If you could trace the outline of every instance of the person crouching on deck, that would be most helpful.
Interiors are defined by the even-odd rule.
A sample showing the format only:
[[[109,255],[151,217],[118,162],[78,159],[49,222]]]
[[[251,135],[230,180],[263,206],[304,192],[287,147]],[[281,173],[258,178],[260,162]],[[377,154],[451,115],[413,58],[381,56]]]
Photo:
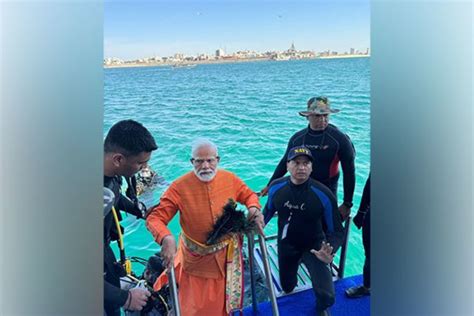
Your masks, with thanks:
[[[330,316],[329,307],[335,303],[335,292],[330,267],[334,254],[342,243],[343,235],[342,219],[337,207],[336,199],[330,190],[320,182],[310,178],[314,160],[311,151],[304,146],[298,146],[289,150],[287,157],[287,169],[291,175],[273,181],[269,186],[267,203],[264,209],[264,220],[267,224],[276,212],[278,212],[278,255],[280,282],[283,289],[286,293],[292,292],[297,284],[297,272],[300,262],[304,263],[309,272],[316,300],[316,311],[319,316]]]
[[[218,217],[222,214],[224,205],[231,199],[247,206],[249,219],[252,217],[261,233],[263,228],[263,216],[260,212],[260,204],[257,196],[244,182],[231,172],[217,168],[220,160],[217,147],[214,143],[206,139],[198,139],[193,143],[191,163],[194,169],[174,181],[162,196],[159,204],[152,209],[147,218],[147,227],[161,247],[161,252],[166,266],[175,265],[181,311],[184,316],[228,315],[231,310],[241,308],[243,295],[242,264],[241,250],[242,246],[242,236],[237,234],[230,235],[227,239],[210,246],[205,245],[206,239]],[[181,233],[177,247],[176,242],[167,225],[179,210]],[[159,277],[154,286],[154,290],[159,290],[167,281],[167,276],[164,274]]]

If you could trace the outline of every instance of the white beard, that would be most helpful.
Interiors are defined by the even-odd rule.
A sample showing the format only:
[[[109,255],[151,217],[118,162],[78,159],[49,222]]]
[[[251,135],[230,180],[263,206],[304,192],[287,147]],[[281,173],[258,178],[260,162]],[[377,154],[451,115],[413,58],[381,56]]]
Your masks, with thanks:
[[[211,173],[200,175],[195,169],[194,171],[195,175],[199,178],[198,179],[204,182],[209,182],[215,177],[216,173],[217,172],[213,171]]]

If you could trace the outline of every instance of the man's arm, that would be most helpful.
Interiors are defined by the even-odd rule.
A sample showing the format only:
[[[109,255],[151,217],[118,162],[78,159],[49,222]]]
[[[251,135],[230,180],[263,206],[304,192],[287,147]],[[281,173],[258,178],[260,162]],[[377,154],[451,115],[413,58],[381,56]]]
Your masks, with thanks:
[[[253,220],[256,224],[258,228],[259,233],[263,235],[263,229],[264,225],[263,221],[263,217],[260,211],[261,207],[257,194],[250,189],[241,179],[234,175],[233,174],[234,187],[236,190],[236,198],[237,202],[245,205],[249,211],[248,216],[249,220]]]
[[[179,208],[178,203],[179,199],[179,195],[173,183],[163,194],[158,205],[152,207],[146,219],[146,227],[151,233],[158,244],[161,244],[164,237],[172,234],[171,232],[167,227],[168,224],[176,214]]]
[[[146,224],[147,228],[152,234],[156,242],[161,245],[161,254],[164,260],[165,265],[169,267],[173,262],[177,250],[175,238],[171,233],[167,226],[168,224],[176,214],[179,208],[178,203],[179,199],[179,195],[173,182],[165,192],[161,198],[160,203],[152,208],[146,218]]]
[[[137,199],[137,202],[134,202],[131,200],[126,196],[120,193],[118,206],[120,210],[124,211],[132,215],[137,216],[137,218],[144,218],[144,216],[146,209],[144,205],[140,202]]]
[[[349,137],[345,134],[341,133],[340,150],[339,154],[343,175],[343,184],[344,194],[343,201],[348,207],[348,208],[352,207],[354,190],[355,186],[355,149]]]
[[[268,224],[268,223],[274,215],[276,210],[274,208],[270,201],[270,197],[269,197],[263,211],[264,221],[265,225]]]
[[[124,309],[132,311],[138,311],[142,310],[151,294],[147,289],[143,288],[133,288],[129,290],[123,290],[105,281],[104,284],[104,297],[106,304],[109,304],[123,307]]]
[[[257,194],[248,187],[240,178],[233,174],[232,173],[233,179],[233,186],[236,191],[236,201],[244,205],[248,208],[254,207],[259,209],[260,211],[261,207]]]
[[[344,234],[341,215],[337,207],[337,202],[335,198],[328,189],[328,193],[332,195],[330,211],[325,212],[324,219],[326,221],[326,225],[327,229],[326,236],[329,243],[333,248],[333,253],[337,252],[337,251],[343,242]],[[328,223],[332,222],[332,224]]]
[[[289,177],[288,177],[281,179],[276,179],[278,180],[272,182],[269,186],[267,203],[266,203],[264,211],[264,219],[266,225],[272,218],[277,211],[277,210],[274,203],[276,192],[283,188],[287,185]]]
[[[104,300],[106,304],[121,306],[123,306],[126,302],[128,298],[128,291],[124,290],[121,289],[104,280]]]
[[[358,229],[361,229],[364,222],[364,219],[367,214],[370,210],[370,173],[369,176],[364,187],[362,196],[359,208],[357,213],[353,220],[354,223]]]
[[[269,187],[269,190],[267,202],[263,211],[265,225],[271,220],[276,212],[276,209],[274,204],[274,200],[275,192],[279,189],[284,186],[284,183],[280,182],[279,181],[276,185],[275,182],[272,182]]]
[[[342,245],[344,235],[341,216],[338,210],[336,198],[328,188],[321,184],[320,185],[311,187],[312,191],[316,193],[320,200],[323,206],[323,219],[326,225],[326,229],[325,234],[328,242],[332,248],[333,253],[337,252],[338,248]]]

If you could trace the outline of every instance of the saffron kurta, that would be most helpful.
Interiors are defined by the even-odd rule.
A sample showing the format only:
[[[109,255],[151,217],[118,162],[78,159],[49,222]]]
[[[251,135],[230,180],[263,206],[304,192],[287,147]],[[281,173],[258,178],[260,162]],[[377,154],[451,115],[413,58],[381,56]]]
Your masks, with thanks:
[[[244,182],[231,172],[219,169],[211,182],[201,182],[194,173],[190,172],[174,181],[162,196],[158,205],[152,209],[147,219],[147,226],[157,242],[161,244],[162,239],[171,233],[167,227],[167,225],[179,210],[182,232],[189,238],[199,243],[204,244],[213,225],[223,211],[223,207],[231,198],[247,207],[260,207],[257,195],[246,186]],[[216,315],[227,315],[225,304],[225,280],[226,248],[209,255],[201,256],[188,250],[180,240],[175,263],[176,271],[179,287],[179,298],[183,316]],[[163,278],[159,278],[155,286],[155,290],[162,286]]]

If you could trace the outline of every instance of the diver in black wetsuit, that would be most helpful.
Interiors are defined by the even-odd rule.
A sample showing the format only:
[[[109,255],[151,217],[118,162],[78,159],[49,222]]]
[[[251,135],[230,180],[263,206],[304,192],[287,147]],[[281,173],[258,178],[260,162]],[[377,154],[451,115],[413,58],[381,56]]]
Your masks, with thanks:
[[[328,266],[332,261],[335,253],[342,243],[343,237],[342,219],[337,209],[337,203],[335,197],[327,187],[315,180],[310,178],[313,158],[310,150],[302,146],[290,149],[287,158],[287,167],[291,175],[274,181],[270,185],[268,193],[268,200],[264,210],[265,223],[268,223],[275,213],[278,212],[278,254],[280,281],[284,292],[291,292],[297,284],[297,269],[301,260],[306,266],[310,274],[314,292],[316,297],[316,309],[319,315],[329,315],[329,307],[335,303],[335,294],[331,271]]]
[[[290,149],[296,146],[305,146],[310,149],[313,156],[315,164],[311,177],[327,186],[337,198],[337,192],[339,175],[339,163],[341,164],[343,173],[343,180],[344,194],[343,203],[339,206],[339,210],[345,219],[350,213],[355,185],[355,150],[350,138],[335,126],[329,123],[329,114],[339,112],[339,110],[331,109],[329,105],[329,100],[325,97],[313,97],[307,101],[307,111],[299,112],[300,116],[306,116],[309,122],[309,126],[304,129],[299,131],[290,138],[286,151],[276,168],[269,182],[281,177],[287,172],[286,163],[286,158]],[[268,185],[260,192],[264,197],[267,193]]]
[[[121,194],[121,177],[131,177],[148,163],[152,152],[158,148],[153,137],[146,128],[139,123],[132,120],[125,120],[117,123],[110,129],[104,142],[104,187],[108,188],[113,192],[115,197],[114,204],[119,220],[121,219],[119,210],[123,210],[140,218],[143,217],[143,207],[137,200],[133,201]],[[149,291],[139,288],[124,291],[120,287],[120,278],[124,272],[122,266],[117,261],[110,244],[112,240],[117,240],[118,233],[112,212],[108,212],[104,218],[104,311],[107,316],[118,316],[122,306],[128,310],[141,310],[150,295]]]
[[[355,225],[358,229],[362,228],[362,237],[365,255],[365,260],[363,270],[363,285],[358,286],[350,288],[345,291],[346,295],[350,298],[356,298],[361,297],[366,295],[370,295],[370,289],[371,285],[370,278],[370,173],[369,176],[364,187],[363,194],[361,200],[360,206],[358,212],[354,218],[353,221]]]

